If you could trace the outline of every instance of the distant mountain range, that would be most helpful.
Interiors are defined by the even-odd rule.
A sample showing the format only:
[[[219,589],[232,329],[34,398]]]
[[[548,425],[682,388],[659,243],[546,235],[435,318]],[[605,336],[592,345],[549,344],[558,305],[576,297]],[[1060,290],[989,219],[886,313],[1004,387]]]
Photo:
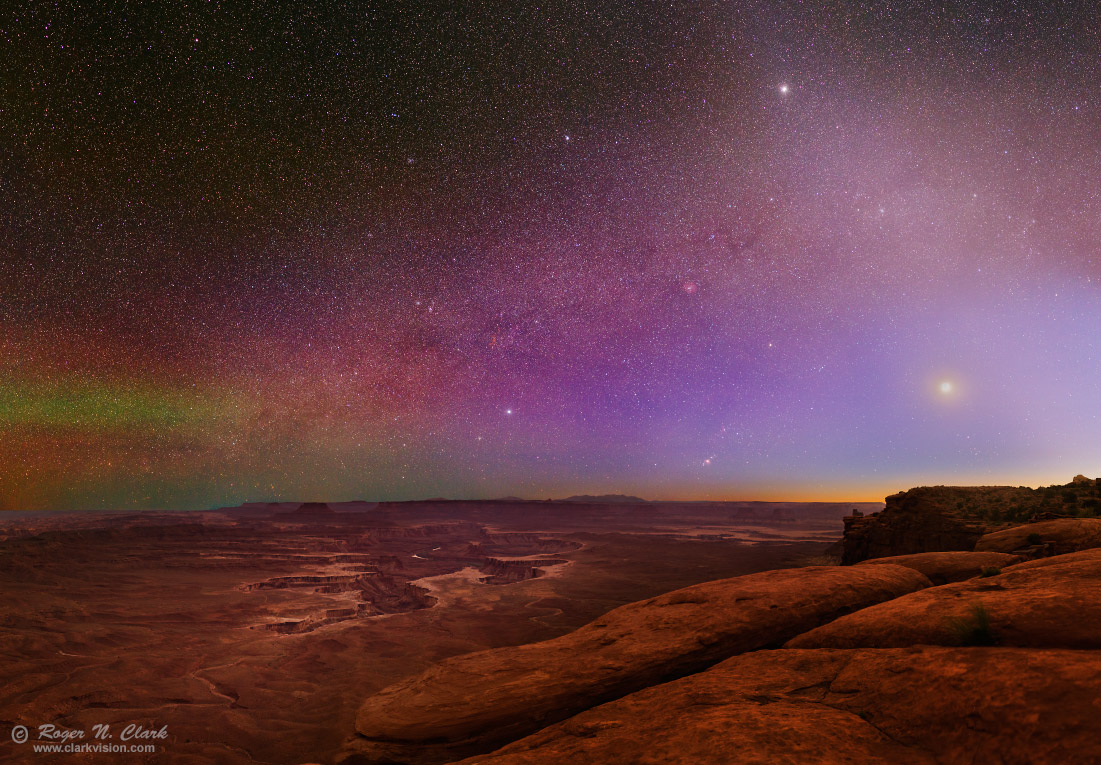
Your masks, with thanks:
[[[502,502],[525,502],[536,501],[604,504],[648,504],[649,500],[634,496],[619,494],[607,494],[605,495],[575,495],[561,499],[533,500],[511,495],[497,498],[491,501]]]
[[[605,495],[575,495],[561,499],[533,500],[515,496],[498,497],[491,501],[502,502],[525,502],[536,501],[604,504],[648,504],[649,500],[634,496],[619,494],[607,494]]]

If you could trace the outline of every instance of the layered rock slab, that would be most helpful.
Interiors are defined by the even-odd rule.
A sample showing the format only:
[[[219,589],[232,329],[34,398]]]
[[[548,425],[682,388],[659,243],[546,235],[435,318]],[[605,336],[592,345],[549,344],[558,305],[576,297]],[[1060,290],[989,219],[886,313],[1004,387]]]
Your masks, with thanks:
[[[1065,565],[1069,563],[1074,563],[1092,561],[1101,561],[1101,548],[1093,548],[1076,552],[1025,561],[1007,566],[1007,571],[1025,570]]]
[[[930,588],[845,616],[790,640],[785,646],[792,648],[884,648],[920,645],[996,644],[1022,647],[1101,649],[1101,557],[1082,557],[1073,560],[1043,559],[1047,565],[1018,565],[1006,569],[999,575]]]
[[[491,749],[588,708],[649,686],[704,669],[733,655],[775,645],[845,614],[931,586],[929,580],[917,571],[901,566],[882,565],[845,568],[813,567],[766,572],[700,584],[620,607],[572,633],[545,642],[469,654],[449,659],[420,674],[392,686],[367,699],[357,714],[357,735],[344,750],[347,762],[436,762]]]
[[[1101,736],[1096,735],[1096,717],[1101,700],[1101,654],[1083,651],[926,647],[905,649],[839,651],[826,649],[761,651],[732,658],[707,671],[633,694],[577,715],[492,753],[463,761],[496,765],[543,765],[550,762],[589,763],[627,762],[644,763],[721,762],[756,763],[1052,763],[1101,761]]]
[[[946,551],[894,556],[866,560],[856,565],[899,565],[914,569],[925,575],[935,584],[945,584],[973,578],[981,575],[983,571],[995,568],[999,569],[1014,564],[1021,559],[1016,555],[994,552]]]
[[[1101,548],[1101,519],[1091,518],[1065,518],[1027,524],[985,534],[975,543],[975,550],[982,552],[999,552],[1008,553],[1031,546],[1042,545],[1048,548],[1050,554],[1058,555],[1088,549]]]

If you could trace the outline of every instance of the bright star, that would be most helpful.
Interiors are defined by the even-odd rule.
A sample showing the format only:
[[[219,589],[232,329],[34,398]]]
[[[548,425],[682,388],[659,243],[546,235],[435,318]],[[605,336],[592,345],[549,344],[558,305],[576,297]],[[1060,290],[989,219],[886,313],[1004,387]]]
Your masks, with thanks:
[[[507,415],[511,415],[513,414],[513,410],[511,409],[506,409],[505,412]]]
[[[786,84],[782,84],[779,86],[779,90],[781,94],[787,94],[789,91],[789,86]]]

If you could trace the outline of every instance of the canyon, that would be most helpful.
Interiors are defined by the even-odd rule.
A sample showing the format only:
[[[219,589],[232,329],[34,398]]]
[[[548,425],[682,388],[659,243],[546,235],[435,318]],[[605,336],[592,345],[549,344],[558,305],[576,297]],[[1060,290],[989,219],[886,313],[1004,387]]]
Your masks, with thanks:
[[[1094,517],[1101,483],[1080,477],[1056,487],[918,487],[876,503],[650,503],[611,498],[557,502],[431,500],[414,503],[258,503],[197,513],[7,514],[0,529],[0,726],[54,724],[64,729],[136,725],[168,732],[163,751],[173,762],[394,764],[661,761],[975,763],[1101,760],[1094,722],[1101,698],[1101,519]],[[0,756],[20,757],[19,745],[4,739]]]
[[[488,649],[529,644],[564,635],[619,606],[698,582],[814,562],[835,542],[850,504],[549,502],[437,500],[413,503],[255,503],[201,512],[0,514],[0,754],[0,759],[21,754],[6,732],[17,725],[90,729],[99,723],[119,730],[132,723],[170,731],[163,750],[175,762],[333,762],[354,729],[357,711],[367,696],[449,658]]]

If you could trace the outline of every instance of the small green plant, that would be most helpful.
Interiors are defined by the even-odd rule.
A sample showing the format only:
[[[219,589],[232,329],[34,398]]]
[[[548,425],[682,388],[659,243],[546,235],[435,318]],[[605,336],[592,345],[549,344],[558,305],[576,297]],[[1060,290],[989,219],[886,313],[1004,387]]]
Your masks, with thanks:
[[[982,604],[976,604],[971,608],[970,615],[965,618],[956,618],[949,620],[949,625],[962,646],[991,646],[996,645],[998,641],[992,629],[988,612]]]
[[[1001,574],[1001,568],[997,567],[982,567],[980,574],[980,578],[985,578],[995,576]]]
[[[1027,536],[1026,540],[1029,545],[1037,545],[1042,543],[1042,536],[1038,533],[1031,533]]]

